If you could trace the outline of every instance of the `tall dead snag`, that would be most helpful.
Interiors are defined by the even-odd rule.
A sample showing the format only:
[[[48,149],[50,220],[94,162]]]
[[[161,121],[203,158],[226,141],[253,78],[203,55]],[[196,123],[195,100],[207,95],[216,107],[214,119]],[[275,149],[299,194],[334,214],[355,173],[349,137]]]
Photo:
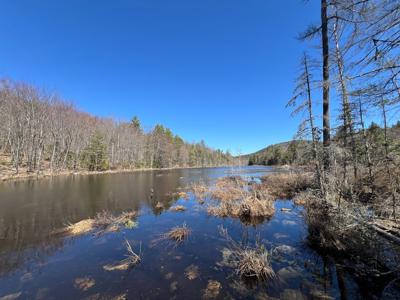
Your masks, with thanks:
[[[320,157],[318,149],[318,130],[314,123],[314,118],[312,106],[311,85],[311,74],[309,70],[309,59],[306,53],[304,53],[303,58],[301,62],[302,67],[302,71],[300,75],[297,80],[298,83],[294,92],[294,95],[287,104],[287,106],[297,106],[292,113],[292,115],[295,115],[302,111],[307,111],[307,117],[302,123],[299,128],[298,135],[303,136],[308,134],[308,131],[311,135],[312,145],[312,154],[315,165],[318,183],[323,194],[324,193],[323,176],[320,161]],[[297,103],[298,98],[305,98],[301,103]]]
[[[382,110],[383,123],[384,127],[384,142],[385,158],[384,160],[388,178],[390,191],[392,199],[392,212],[393,218],[397,219],[396,218],[396,194],[394,181],[390,166],[389,148],[389,144],[387,132],[387,119],[386,100],[382,98],[379,104]]]
[[[346,82],[344,71],[344,61],[340,47],[339,43],[338,26],[338,17],[334,24],[333,34],[335,43],[335,57],[338,70],[340,89],[341,90],[343,119],[343,138],[344,148],[347,149],[348,145],[347,137],[350,136],[350,142],[352,157],[353,166],[354,178],[357,179],[358,168],[357,167],[357,156],[355,140],[354,132],[354,128],[349,100],[349,97]],[[348,158],[344,157],[343,162],[343,169],[344,180],[347,181],[347,159]]]
[[[365,154],[365,158],[367,163],[368,173],[368,183],[372,188],[373,179],[372,168],[372,164],[370,151],[370,147],[367,135],[365,128],[364,115],[362,104],[361,96],[358,96],[358,104],[360,121],[362,137],[363,141]]]
[[[322,68],[323,78],[323,138],[324,160],[324,168],[327,172],[330,168],[330,108],[329,109],[330,104],[329,93],[330,89],[329,72],[329,51],[328,28],[328,20],[327,11],[328,7],[327,0],[321,0],[321,26],[322,48],[323,64]]]

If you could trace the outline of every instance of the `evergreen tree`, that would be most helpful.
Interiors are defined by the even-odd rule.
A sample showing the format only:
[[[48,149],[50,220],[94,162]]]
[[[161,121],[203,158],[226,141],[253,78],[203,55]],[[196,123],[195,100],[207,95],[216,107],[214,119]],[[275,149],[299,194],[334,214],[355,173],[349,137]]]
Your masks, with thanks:
[[[95,133],[91,138],[89,144],[84,151],[83,156],[83,164],[91,171],[100,171],[108,169],[108,163],[106,157],[107,157],[106,146],[103,136],[99,133]]]

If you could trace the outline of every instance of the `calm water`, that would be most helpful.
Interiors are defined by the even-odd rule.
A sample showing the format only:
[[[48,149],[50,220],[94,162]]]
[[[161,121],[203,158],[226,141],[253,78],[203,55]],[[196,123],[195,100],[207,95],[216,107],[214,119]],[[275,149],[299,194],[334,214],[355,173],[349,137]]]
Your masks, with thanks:
[[[348,299],[365,299],[369,294],[352,275],[337,267],[331,259],[322,257],[306,246],[307,229],[303,221],[301,208],[294,206],[291,201],[276,201],[276,214],[272,219],[256,226],[246,225],[235,219],[224,219],[208,216],[205,210],[207,203],[200,205],[192,198],[188,200],[178,199],[170,195],[193,182],[203,181],[210,184],[220,177],[235,174],[251,177],[258,177],[274,170],[266,167],[248,167],[239,169],[221,168],[175,170],[101,175],[59,177],[34,181],[7,182],[0,184],[0,297],[11,294],[20,299],[108,299],[123,294],[129,299],[201,299],[209,280],[216,280],[222,284],[218,299],[264,299],[268,296],[285,299],[293,299],[302,295],[306,298],[321,299],[317,295]],[[219,234],[218,225],[223,225],[237,242],[250,245],[260,242],[269,250],[274,249],[272,265],[279,279],[268,283],[245,282],[238,277],[233,269],[223,263],[223,250],[229,245]],[[54,234],[55,230],[62,228],[67,224],[91,217],[105,210],[118,214],[124,210],[139,210],[138,227],[100,236],[86,235],[78,237],[64,237]],[[105,271],[102,266],[124,259],[126,252],[124,244],[125,239],[129,240],[137,252],[141,246],[142,262],[132,269],[125,271]],[[177,247],[164,243],[153,244],[159,235],[184,222],[192,229],[192,234],[186,242]],[[186,279],[185,270],[190,264],[198,267],[199,277],[192,280]],[[80,278],[86,278],[91,284],[84,290],[76,285],[76,280]],[[172,212],[167,209],[175,204],[182,204],[188,209],[184,212]],[[164,203],[165,210],[156,209],[156,202]],[[291,212],[281,212],[282,207],[291,208]]]

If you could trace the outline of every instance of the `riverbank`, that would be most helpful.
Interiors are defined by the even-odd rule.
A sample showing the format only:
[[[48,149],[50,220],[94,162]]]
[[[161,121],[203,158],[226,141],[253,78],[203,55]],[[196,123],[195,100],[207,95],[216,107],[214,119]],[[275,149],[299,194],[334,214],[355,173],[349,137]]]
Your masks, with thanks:
[[[217,165],[215,166],[209,166],[181,167],[159,168],[147,168],[125,169],[118,169],[99,171],[77,170],[67,170],[52,172],[48,170],[41,171],[40,173],[33,172],[31,173],[24,171],[17,174],[13,171],[8,171],[0,170],[0,182],[11,181],[15,181],[37,179],[52,177],[65,176],[72,175],[76,176],[93,175],[117,174],[122,173],[129,173],[147,171],[163,171],[167,170],[188,169],[198,169],[224,167],[233,167],[228,165]]]

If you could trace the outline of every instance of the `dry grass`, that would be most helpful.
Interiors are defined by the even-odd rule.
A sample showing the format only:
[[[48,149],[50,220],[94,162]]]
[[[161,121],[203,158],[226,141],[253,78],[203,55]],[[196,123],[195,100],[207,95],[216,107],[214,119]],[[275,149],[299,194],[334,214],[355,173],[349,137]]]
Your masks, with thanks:
[[[300,192],[305,190],[313,186],[313,176],[311,173],[299,172],[288,172],[284,173],[271,174],[261,177],[262,183],[259,188],[263,190],[267,190],[273,197],[281,199],[291,199],[297,195]]]
[[[167,239],[171,240],[179,244],[180,243],[187,239],[191,232],[191,230],[185,223],[181,226],[178,226],[173,228],[168,232],[163,235],[164,238]]]
[[[210,205],[207,210],[209,214],[221,217],[235,217],[247,222],[252,223],[251,220],[258,218],[270,218],[274,213],[273,199],[267,192],[257,188],[256,185],[249,186],[247,181],[239,177],[227,177],[218,180],[215,186],[210,188],[211,190],[211,198],[216,201],[216,205]]]
[[[275,278],[275,273],[272,268],[269,261],[269,256],[267,251],[259,249],[242,249],[239,251],[232,252],[236,256],[237,266],[237,273],[243,277],[254,278],[263,281]]]
[[[123,260],[115,264],[110,264],[103,266],[103,269],[107,271],[120,271],[127,270],[133,267],[139,263],[141,262],[141,245],[139,250],[139,254],[138,254],[134,252],[132,247],[128,240],[125,240],[126,249],[127,251],[126,258]]]
[[[186,210],[186,207],[182,205],[177,205],[170,208],[171,211],[179,212],[182,212]]]
[[[242,199],[246,192],[247,186],[247,181],[238,176],[230,177],[225,177],[218,180],[215,185],[215,188],[211,190],[211,197],[218,200],[223,201],[233,201],[237,200]]]
[[[228,250],[229,258],[224,258],[230,261],[231,266],[235,268],[238,275],[245,278],[255,279],[260,281],[264,281],[274,279],[276,276],[274,271],[270,263],[269,257],[269,253],[265,250],[263,246],[259,246],[255,248],[240,245],[233,240],[228,233],[226,228],[220,227],[220,234],[228,241],[230,249]]]
[[[186,200],[189,200],[189,196],[186,192],[182,191],[178,193],[178,197]]]
[[[203,183],[199,182],[201,183],[193,183],[190,187],[191,192],[192,192],[196,199],[199,203],[204,203],[205,199],[207,198],[209,194],[209,190],[207,186]]]
[[[120,230],[123,227],[133,228],[132,223],[136,224],[132,219],[137,217],[137,211],[128,212],[124,212],[117,216],[115,216],[108,212],[104,211],[104,212],[99,213],[92,219],[85,219],[73,224],[71,224],[64,229],[63,232],[69,235],[76,236],[92,232],[96,235],[100,235],[104,233],[113,232]]]

